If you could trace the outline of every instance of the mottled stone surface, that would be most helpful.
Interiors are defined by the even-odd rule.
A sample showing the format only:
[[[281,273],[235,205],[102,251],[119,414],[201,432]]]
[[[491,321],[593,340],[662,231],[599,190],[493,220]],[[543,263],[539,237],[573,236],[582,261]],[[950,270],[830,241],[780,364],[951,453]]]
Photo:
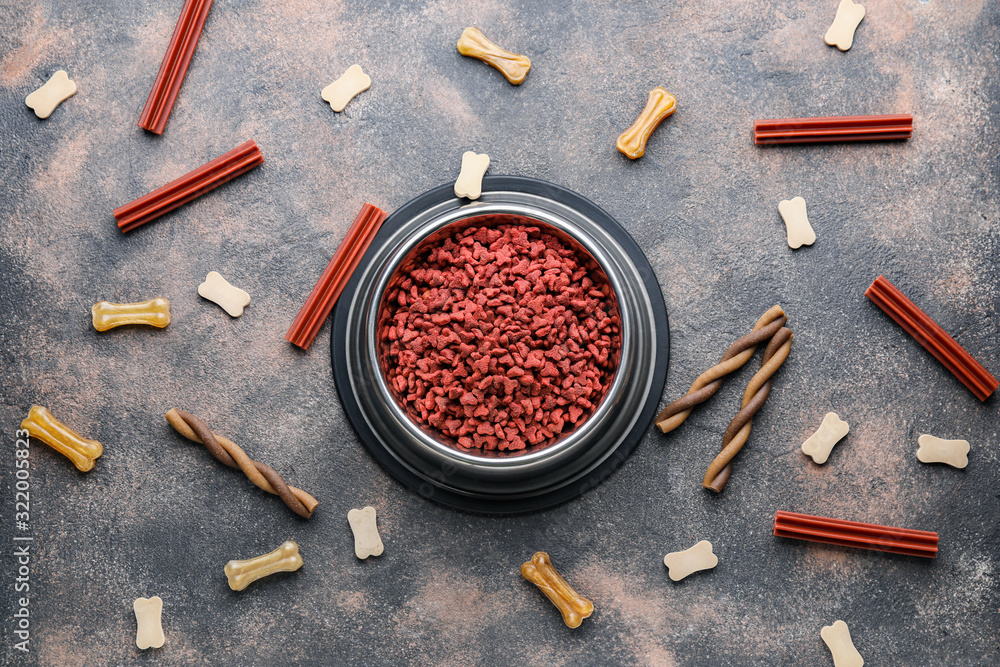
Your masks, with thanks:
[[[991,370],[1000,374],[1000,217],[998,163],[1000,5],[986,0],[872,0],[849,53],[822,44],[837,2],[688,0],[665,3],[329,2],[310,0],[216,0],[165,134],[157,138],[135,127],[182,2],[24,0],[0,5],[0,349],[3,371],[0,544],[1,662],[67,666],[154,661],[158,664],[673,665],[831,665],[819,629],[839,618],[848,622],[857,648],[871,665],[993,665],[1000,661],[1000,437],[997,396],[982,404],[862,295],[873,277],[883,272]],[[493,171],[549,179],[592,198],[625,225],[648,254],[665,293],[674,338],[664,402],[675,397],[772,303],[786,307],[796,342],[723,495],[710,495],[699,484],[751,372],[748,367],[672,435],[650,434],[618,472],[584,497],[537,515],[501,518],[466,515],[430,504],[389,478],[363,451],[345,420],[331,379],[327,325],[306,355],[282,336],[364,200],[390,210],[457,175],[463,150],[490,153]],[[39,442],[31,447],[31,645],[27,657],[12,649],[14,433],[34,402],[106,447],[94,470],[84,475]],[[769,535],[776,508],[940,531],[942,553],[933,561],[785,541]],[[754,117],[913,112],[916,130],[909,142],[758,149],[749,140]],[[248,139],[259,142],[267,164],[197,201],[124,237],[110,211]],[[162,416],[172,406],[192,411],[322,502],[307,522],[170,430]],[[595,601],[596,613],[574,632],[517,570],[535,550],[546,550],[573,586]],[[96,300],[135,301],[155,296],[170,298],[174,322],[166,329],[92,330],[88,310]],[[299,542],[306,566],[234,593],[225,585],[224,562],[270,551],[287,538]],[[677,95],[680,109],[653,135],[644,158],[630,163],[613,146],[657,84]],[[528,79],[515,89],[492,68],[458,55],[454,43],[468,24],[533,61]],[[721,561],[716,569],[675,584],[668,579],[662,555],[710,538]],[[151,656],[135,649],[132,599],[161,595],[166,645]],[[367,504],[377,508],[386,554],[360,563],[353,554],[347,511]],[[831,409],[850,422],[851,432],[821,468],[796,450]],[[914,455],[922,432],[973,443],[967,470],[919,464]],[[48,120],[37,120],[22,99],[62,67],[80,87]],[[250,292],[253,302],[236,321],[196,294],[210,269]],[[337,115],[320,98],[320,90],[356,61],[372,76],[372,87]],[[776,203],[805,196],[818,239],[812,247],[789,251]]]

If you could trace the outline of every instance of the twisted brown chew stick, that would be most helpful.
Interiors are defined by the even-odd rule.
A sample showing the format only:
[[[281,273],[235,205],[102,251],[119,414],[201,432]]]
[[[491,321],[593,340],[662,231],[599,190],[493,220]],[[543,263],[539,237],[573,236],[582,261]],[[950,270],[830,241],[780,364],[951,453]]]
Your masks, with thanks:
[[[205,445],[215,458],[229,467],[238,468],[257,486],[263,490],[279,496],[292,511],[304,518],[309,518],[318,504],[315,498],[300,489],[288,486],[280,475],[267,465],[251,460],[239,446],[224,437],[214,435],[200,419],[181,410],[171,409],[166,415],[167,421],[185,438]]]
[[[717,492],[721,491],[727,482],[732,470],[732,460],[742,448],[748,439],[751,429],[753,416],[761,409],[771,390],[771,377],[788,357],[793,337],[791,330],[781,327],[768,344],[763,355],[761,368],[750,381],[745,391],[741,409],[731,422],[724,436],[722,450],[712,462],[707,470],[703,483],[704,487]]]
[[[757,322],[750,333],[737,340],[726,350],[719,363],[701,374],[693,383],[685,396],[667,405],[656,418],[655,423],[664,434],[680,426],[691,413],[694,406],[705,401],[717,392],[726,376],[744,365],[753,356],[757,345],[770,338],[788,321],[780,305],[774,305]]]

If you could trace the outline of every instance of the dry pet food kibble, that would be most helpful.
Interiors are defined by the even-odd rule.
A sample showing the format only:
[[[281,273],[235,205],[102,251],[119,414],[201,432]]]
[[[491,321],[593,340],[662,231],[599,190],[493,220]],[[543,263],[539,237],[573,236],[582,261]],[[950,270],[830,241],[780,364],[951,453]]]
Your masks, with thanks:
[[[674,113],[677,107],[677,99],[662,87],[656,87],[649,94],[646,106],[633,124],[618,137],[616,144],[617,149],[631,159],[635,160],[644,155],[646,144],[652,133],[662,121]]]
[[[235,591],[241,591],[254,581],[278,572],[290,572],[295,571],[302,567],[303,563],[297,543],[293,541],[287,541],[275,550],[267,554],[250,559],[229,561],[224,568],[230,588]]]
[[[778,205],[779,212],[786,226],[787,242],[790,248],[796,249],[804,245],[812,245],[817,238],[808,220],[805,200],[801,197],[796,197],[790,200],[782,200]]]
[[[228,283],[218,272],[212,271],[207,274],[205,282],[201,283],[198,288],[199,295],[215,303],[221,307],[232,317],[242,316],[244,308],[250,303],[250,297],[248,293]]]
[[[120,304],[104,301],[96,302],[92,308],[92,320],[94,328],[98,331],[105,331],[119,326],[135,324],[142,324],[160,328],[166,327],[170,322],[170,304],[165,298],[155,298],[144,302]]]
[[[833,448],[849,431],[849,426],[847,422],[840,419],[836,413],[830,412],[825,415],[818,430],[803,443],[801,447],[802,452],[813,459],[816,464],[822,464],[826,462]]]
[[[161,624],[162,600],[158,595],[151,598],[137,598],[134,602],[133,607],[137,623],[136,644],[139,649],[160,648],[165,643],[165,639]]]
[[[506,51],[486,38],[478,28],[470,27],[464,30],[457,44],[458,51],[463,55],[478,59],[490,65],[499,71],[511,84],[518,85],[523,82],[531,66],[531,62],[526,56]]]
[[[95,460],[103,454],[103,448],[100,442],[83,437],[57,419],[44,407],[35,405],[30,409],[28,417],[21,422],[20,428],[27,431],[29,435],[42,441],[71,460],[78,470],[85,472],[93,469]]]
[[[523,563],[521,567],[521,573],[523,578],[536,585],[557,608],[560,612],[566,625],[571,628],[579,627],[584,619],[592,615],[595,607],[590,600],[578,594],[555,569],[548,554],[544,552],[536,552],[530,561]]]
[[[363,560],[371,556],[380,556],[385,550],[377,529],[377,520],[376,510],[369,506],[361,510],[355,509],[349,510],[348,519],[355,538],[355,553],[358,558]]]
[[[26,105],[33,110],[38,118],[43,119],[48,118],[59,104],[76,93],[77,89],[76,83],[70,79],[64,70],[59,70],[41,87],[30,94],[25,98]]]
[[[684,551],[669,553],[664,558],[664,564],[668,569],[670,580],[679,581],[696,572],[714,568],[718,563],[718,558],[713,552],[712,544],[706,540],[702,540],[692,547]]]
[[[365,74],[359,65],[354,64],[337,80],[324,88],[321,93],[322,99],[328,102],[335,112],[341,112],[356,95],[370,88],[371,80],[369,76]]]
[[[960,469],[966,468],[968,461],[968,454],[970,450],[970,443],[965,440],[947,440],[925,434],[918,437],[919,448],[916,455],[919,460],[924,463],[944,463]]]
[[[838,620],[830,626],[824,626],[821,631],[821,636],[831,652],[835,667],[863,667],[864,660],[853,644],[848,626],[844,621]]]
[[[846,51],[850,49],[853,43],[854,34],[858,26],[865,15],[865,9],[863,5],[854,3],[853,0],[840,0],[835,19],[825,35],[824,40],[827,45],[835,46],[842,51]]]
[[[455,196],[471,199],[478,199],[481,195],[483,177],[490,164],[490,157],[486,154],[477,154],[472,151],[466,151],[462,157],[462,165],[460,174],[454,185]]]

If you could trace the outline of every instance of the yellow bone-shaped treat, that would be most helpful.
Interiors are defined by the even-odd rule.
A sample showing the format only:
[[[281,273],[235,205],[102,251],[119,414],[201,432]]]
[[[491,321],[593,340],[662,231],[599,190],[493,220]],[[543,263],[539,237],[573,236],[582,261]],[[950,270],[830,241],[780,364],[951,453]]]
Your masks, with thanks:
[[[103,448],[100,442],[83,437],[53,416],[44,406],[31,406],[28,417],[21,422],[21,429],[27,430],[29,435],[42,441],[71,460],[78,469],[83,472],[91,470],[94,466],[94,462],[103,452]]]
[[[531,66],[530,59],[526,56],[510,52],[500,47],[486,38],[478,28],[468,27],[463,32],[457,44],[460,54],[478,59],[497,69],[511,84],[518,85],[524,81]]]
[[[594,608],[592,601],[578,594],[555,569],[548,554],[544,552],[536,552],[530,561],[524,563],[521,567],[521,573],[523,578],[536,585],[557,608],[562,615],[565,624],[571,628],[579,627],[584,619],[592,615]]]
[[[64,70],[59,70],[41,87],[30,94],[25,98],[26,105],[33,110],[38,118],[43,119],[48,118],[59,104],[76,93],[77,89],[76,83],[72,80]]]
[[[120,304],[104,301],[96,302],[92,308],[93,326],[98,331],[104,331],[120,326],[132,324],[144,324],[160,328],[166,327],[170,322],[170,304],[166,299],[158,297],[144,302]]]
[[[163,603],[161,597],[155,596],[151,598],[138,598],[132,603],[137,622],[136,644],[139,649],[158,648],[162,647],[165,642],[161,619]]]
[[[250,584],[259,579],[278,572],[289,572],[297,570],[302,567],[303,563],[297,543],[293,541],[287,541],[272,552],[250,559],[229,561],[224,568],[227,576],[230,588],[235,591],[243,590]]]
[[[646,144],[651,134],[663,120],[673,114],[677,107],[677,99],[662,87],[656,87],[649,94],[645,108],[633,124],[618,137],[615,147],[629,158],[634,160],[644,155]]]

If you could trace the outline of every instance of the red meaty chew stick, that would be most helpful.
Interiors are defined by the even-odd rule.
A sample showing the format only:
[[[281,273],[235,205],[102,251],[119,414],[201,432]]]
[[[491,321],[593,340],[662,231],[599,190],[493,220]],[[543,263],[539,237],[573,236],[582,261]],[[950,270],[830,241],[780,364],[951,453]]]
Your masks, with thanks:
[[[760,120],[755,121],[753,130],[755,145],[829,142],[863,141],[906,139],[912,137],[913,125],[913,117],[909,114],[891,115],[796,118]]]
[[[949,370],[983,402],[999,387],[1000,383],[944,330],[886,279],[880,274],[864,294],[902,327]]]
[[[152,220],[188,202],[263,163],[264,158],[255,142],[251,140],[242,145],[156,190],[114,210],[113,214],[122,232],[127,232]]]
[[[387,215],[383,210],[366,202],[312,291],[286,335],[286,340],[305,350],[309,348],[367,249],[381,226]]]
[[[145,106],[137,126],[156,134],[162,134],[192,57],[213,0],[186,0]]]
[[[938,551],[938,534],[934,532],[907,529],[787,512],[778,510],[775,517],[773,532],[775,536],[879,551],[934,558]]]

